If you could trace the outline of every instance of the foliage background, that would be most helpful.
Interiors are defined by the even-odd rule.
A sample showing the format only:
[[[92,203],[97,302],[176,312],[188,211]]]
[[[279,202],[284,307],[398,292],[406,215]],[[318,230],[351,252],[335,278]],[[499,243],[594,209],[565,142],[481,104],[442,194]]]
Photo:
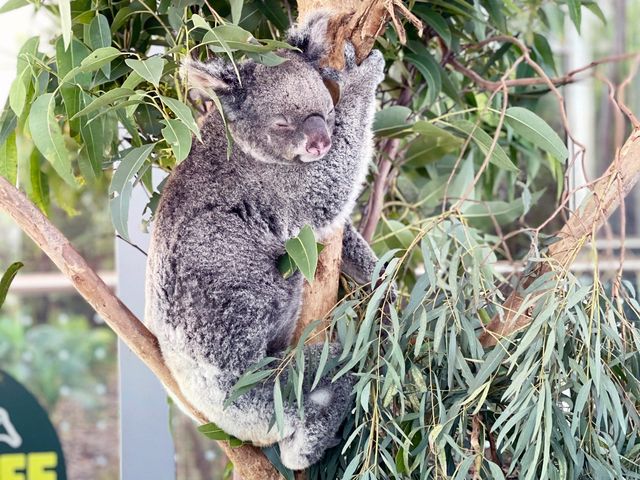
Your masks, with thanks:
[[[381,257],[380,286],[369,294],[344,280],[345,300],[334,309],[331,327],[345,348],[339,365],[317,367],[339,375],[354,369],[358,377],[356,409],[343,431],[344,442],[310,473],[311,478],[579,478],[638,478],[638,332],[634,286],[619,275],[551,273],[530,285],[527,293],[543,293],[533,306],[533,324],[518,335],[486,350],[476,338],[491,315],[501,315],[504,294],[515,282],[516,261],[543,262],[545,249],[568,213],[565,203],[574,193],[566,177],[580,157],[567,154],[558,100],[545,84],[493,89],[473,80],[474,74],[492,81],[541,78],[534,64],[551,78],[566,72],[556,47],[568,21],[579,29],[588,15],[606,18],[595,1],[503,1],[412,2],[408,8],[426,23],[423,37],[408,25],[408,43],[402,46],[392,28],[377,41],[387,60],[387,77],[380,90],[375,129],[378,151],[355,217]],[[295,14],[295,5],[273,1],[64,1],[38,4],[60,20],[61,32],[49,49],[30,38],[20,53],[15,80],[0,123],[0,173],[21,187],[40,208],[51,214],[59,208],[71,215],[96,208],[90,198],[108,198],[114,228],[125,239],[130,194],[135,184],[146,190],[149,202],[144,218],[148,221],[160,195],[159,179],[186,155],[198,132],[196,117],[215,106],[215,100],[189,95],[177,74],[180,61],[188,55],[203,58],[217,54],[238,60],[245,56],[270,64],[280,61],[273,52]],[[282,385],[284,399],[294,402],[316,380],[296,349],[290,355],[290,384]],[[404,294],[397,306],[383,305],[392,276]],[[611,158],[621,128],[598,147],[603,158]],[[604,111],[611,111],[605,82],[598,88]],[[23,7],[27,0],[9,0],[0,11]],[[531,62],[527,62],[514,37],[527,46]],[[618,84],[627,70],[615,69],[612,78]],[[283,370],[261,370],[256,380]]]

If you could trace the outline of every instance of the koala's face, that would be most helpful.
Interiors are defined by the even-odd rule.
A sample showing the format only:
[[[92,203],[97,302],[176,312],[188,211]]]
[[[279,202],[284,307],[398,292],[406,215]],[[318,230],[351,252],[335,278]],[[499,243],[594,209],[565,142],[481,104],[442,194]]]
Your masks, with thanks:
[[[213,88],[222,101],[226,117],[235,143],[245,152],[259,161],[273,163],[313,162],[322,159],[331,147],[331,137],[334,125],[334,103],[331,95],[318,71],[300,55],[288,52],[282,55],[288,60],[276,67],[269,67],[249,61],[238,66],[242,83],[238,82],[236,74],[228,65],[217,63],[198,64],[193,62],[189,66],[189,76],[192,83],[194,75],[207,75],[205,86]]]
[[[244,146],[260,160],[268,162],[312,162],[320,159],[330,150],[334,121],[334,108],[332,98],[319,73],[310,65],[293,53],[287,61],[275,67],[256,65],[247,81],[245,97],[237,106],[232,107],[234,111],[230,116],[234,140]]]

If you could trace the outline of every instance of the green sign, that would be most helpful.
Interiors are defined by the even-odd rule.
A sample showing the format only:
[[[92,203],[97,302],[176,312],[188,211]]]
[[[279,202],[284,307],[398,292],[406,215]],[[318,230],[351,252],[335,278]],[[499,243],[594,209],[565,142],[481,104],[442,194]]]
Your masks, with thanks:
[[[66,472],[64,458],[61,446],[55,430],[49,419],[47,414],[30,392],[6,373],[0,371],[0,480],[66,480]]]

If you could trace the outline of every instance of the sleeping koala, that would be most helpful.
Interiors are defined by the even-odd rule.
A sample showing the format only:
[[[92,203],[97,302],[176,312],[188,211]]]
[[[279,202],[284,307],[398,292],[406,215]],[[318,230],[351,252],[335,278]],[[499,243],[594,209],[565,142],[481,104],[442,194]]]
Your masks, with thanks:
[[[326,15],[317,15],[289,34],[288,41],[301,50],[277,52],[288,60],[272,68],[250,61],[239,64],[240,82],[232,66],[216,60],[209,63],[190,62],[186,68],[191,87],[213,90],[220,99],[233,143],[232,157],[228,158],[224,121],[216,111],[208,116],[201,127],[203,142],[195,144],[188,158],[174,170],[167,181],[157,213],[148,258],[146,323],[158,338],[166,362],[188,401],[227,433],[258,445],[279,443],[284,466],[302,470],[320,459],[326,449],[337,443],[336,432],[351,407],[352,379],[347,375],[332,383],[329,375],[312,391],[305,392],[303,420],[293,405],[285,407],[284,433],[269,427],[274,414],[273,381],[266,381],[223,409],[223,402],[245,369],[267,356],[280,356],[289,345],[300,311],[304,280],[299,272],[285,280],[276,265],[286,242],[306,224],[311,225],[320,241],[340,226],[345,226],[342,270],[358,282],[369,283],[377,258],[348,220],[362,186],[372,151],[371,128],[376,87],[383,78],[384,60],[376,50],[357,67],[352,47],[347,47],[345,71],[331,74],[341,82],[341,98],[335,106],[317,65],[325,50]],[[305,357],[311,365],[322,351],[317,345],[306,346]],[[331,352],[335,357],[340,349],[336,343]]]

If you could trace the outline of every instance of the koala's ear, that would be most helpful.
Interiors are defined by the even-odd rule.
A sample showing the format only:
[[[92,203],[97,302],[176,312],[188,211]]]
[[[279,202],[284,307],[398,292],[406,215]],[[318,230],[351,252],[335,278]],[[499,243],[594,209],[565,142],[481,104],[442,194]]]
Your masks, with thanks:
[[[228,92],[237,87],[239,83],[232,66],[225,62],[218,59],[213,60],[205,63],[192,60],[187,60],[183,62],[181,69],[181,76],[188,84],[190,88],[201,90],[211,89],[217,93],[223,93]]]
[[[319,62],[326,52],[328,48],[326,38],[328,24],[331,16],[329,12],[325,11],[318,11],[310,15],[300,24],[290,29],[287,35],[287,42],[293,46],[299,48],[304,56],[311,62]]]

